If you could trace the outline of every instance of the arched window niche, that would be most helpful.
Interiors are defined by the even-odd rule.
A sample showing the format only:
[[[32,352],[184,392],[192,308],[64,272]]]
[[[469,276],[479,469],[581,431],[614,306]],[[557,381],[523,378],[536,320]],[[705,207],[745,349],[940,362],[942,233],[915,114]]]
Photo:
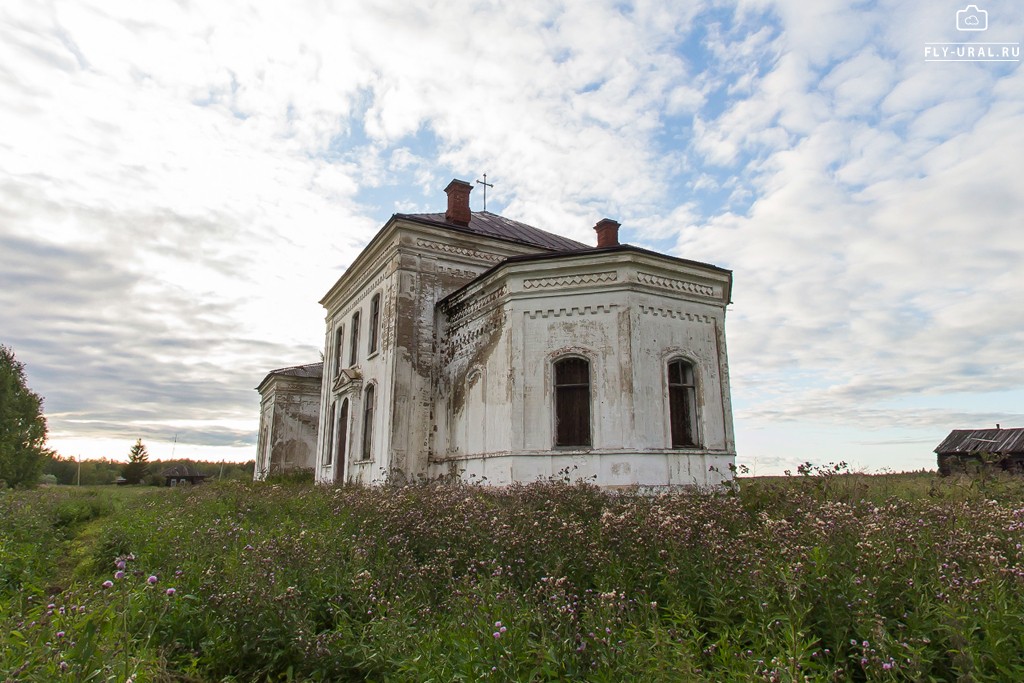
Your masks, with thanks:
[[[676,357],[667,362],[667,382],[671,448],[694,448],[700,446],[699,425],[697,410],[697,381],[695,363],[685,358]]]
[[[592,443],[591,410],[591,363],[587,358],[576,355],[559,357],[552,364],[553,385],[554,431],[554,446],[565,448],[591,447]]]
[[[366,388],[364,394],[363,410],[361,460],[370,460],[372,456],[372,445],[375,403],[375,388],[373,384]]]
[[[335,407],[333,402],[330,408],[325,437],[326,439],[326,447],[324,450],[322,466],[326,467],[330,466],[332,462],[334,443],[333,437],[334,433]]]
[[[346,398],[342,401],[338,419],[337,430],[336,448],[338,453],[337,458],[339,464],[343,465],[345,461],[347,442],[349,415],[349,400]]]
[[[378,293],[372,297],[370,307],[368,331],[368,356],[377,352],[378,348],[380,317],[380,303],[381,295]]]
[[[352,316],[351,321],[351,329],[350,333],[351,337],[350,343],[349,366],[354,366],[358,361],[358,354],[360,326],[360,312],[356,311]]]

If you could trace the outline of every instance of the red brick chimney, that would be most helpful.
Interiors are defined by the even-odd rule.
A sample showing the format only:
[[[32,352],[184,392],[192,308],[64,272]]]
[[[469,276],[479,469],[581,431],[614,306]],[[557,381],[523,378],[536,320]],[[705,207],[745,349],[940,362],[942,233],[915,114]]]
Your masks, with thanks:
[[[620,223],[608,218],[604,218],[596,224],[594,228],[597,233],[597,246],[598,248],[619,246],[618,233]]]
[[[464,226],[468,226],[471,217],[471,213],[469,201],[470,193],[473,188],[471,184],[465,181],[453,179],[445,189],[448,197],[448,204],[445,216],[447,221]]]

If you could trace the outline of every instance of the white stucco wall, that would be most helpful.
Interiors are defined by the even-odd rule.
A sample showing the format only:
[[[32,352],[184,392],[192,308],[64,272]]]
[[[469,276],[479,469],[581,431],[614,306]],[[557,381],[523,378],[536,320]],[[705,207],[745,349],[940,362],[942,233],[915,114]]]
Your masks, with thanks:
[[[436,361],[434,311],[438,302],[508,257],[534,252],[538,249],[474,236],[453,235],[450,231],[393,219],[320,303],[327,309],[325,343],[325,379],[322,392],[323,414],[329,416],[332,403],[339,407],[344,396],[351,400],[346,453],[324,458],[328,443],[337,443],[337,439],[328,439],[327,419],[323,419],[317,439],[317,480],[323,483],[348,481],[370,484],[386,481],[412,481],[427,475],[430,444],[433,437],[433,403]],[[365,388],[373,382],[376,394],[371,459],[361,459]],[[379,352],[371,356],[366,355],[370,302],[375,293],[381,293],[380,340]],[[337,326],[345,325],[342,368],[359,379],[338,384],[334,363]],[[357,309],[360,313],[360,351],[354,364],[349,362],[351,319]]]
[[[267,476],[295,469],[312,469],[315,463],[317,426],[320,418],[320,385],[318,379],[306,378],[278,377],[271,376],[261,386],[261,407],[257,449],[257,462],[254,478],[261,480]]]
[[[552,478],[588,479],[606,487],[714,484],[729,476],[735,458],[724,325],[732,278],[728,271],[628,248],[549,257],[532,248],[393,218],[321,301],[326,310],[325,359],[320,427],[316,440],[316,476],[320,483],[406,481],[444,476],[498,484]],[[591,448],[554,448],[552,362],[569,353],[591,361]],[[671,448],[667,393],[667,362],[682,357],[694,365],[697,382],[699,448]],[[372,383],[376,394],[371,458],[362,459],[364,392]],[[375,293],[381,296],[378,352],[367,355],[370,302]],[[327,416],[349,399],[346,451],[338,451],[337,421],[328,425]],[[350,363],[351,319],[360,311],[360,351],[354,363]],[[345,326],[341,367],[335,367],[336,329]],[[326,459],[328,443],[335,449]]]
[[[433,476],[458,476],[465,480],[504,483],[561,477],[589,479],[602,486],[709,485],[730,477],[735,456],[724,337],[724,316],[730,279],[726,272],[641,253],[605,253],[508,265],[449,300],[436,323],[443,331],[435,412],[438,425],[430,471]],[[552,363],[569,354],[589,359],[591,372],[591,448],[555,448]],[[671,448],[666,365],[674,358],[684,358],[695,365],[697,383],[699,448]]]

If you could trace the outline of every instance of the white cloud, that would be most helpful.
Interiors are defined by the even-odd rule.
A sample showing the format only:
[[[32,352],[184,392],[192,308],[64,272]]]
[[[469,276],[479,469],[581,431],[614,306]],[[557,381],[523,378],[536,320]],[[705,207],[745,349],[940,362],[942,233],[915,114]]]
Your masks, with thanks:
[[[24,0],[0,6],[0,217],[2,332],[40,380],[60,434],[127,434],[158,415],[217,445],[251,437],[237,421],[256,411],[253,387],[269,368],[314,360],[323,335],[318,299],[392,211],[435,211],[444,206],[441,190],[453,175],[472,180],[489,173],[489,209],[591,243],[597,218],[616,217],[636,244],[676,242],[675,253],[735,269],[735,303],[729,321],[734,391],[743,434],[776,419],[858,421],[885,428],[887,411],[877,405],[898,396],[1020,387],[1022,328],[996,304],[1020,300],[1024,190],[1013,150],[1024,149],[1021,70],[922,63],[920,45],[951,30],[950,11],[926,3],[749,1],[728,7],[683,1],[486,3],[462,0],[415,8],[377,1],[259,5],[239,0],[203,4],[106,2],[34,3]],[[975,413],[968,408],[917,414],[912,406],[892,420],[923,424]],[[1020,8],[990,7],[1002,36],[1024,31]],[[225,432],[203,421],[220,414]]]

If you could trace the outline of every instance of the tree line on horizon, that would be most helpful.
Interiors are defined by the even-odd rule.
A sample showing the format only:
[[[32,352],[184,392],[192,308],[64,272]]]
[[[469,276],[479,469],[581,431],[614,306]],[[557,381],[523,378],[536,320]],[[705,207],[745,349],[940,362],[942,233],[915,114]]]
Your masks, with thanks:
[[[149,461],[145,446],[139,438],[131,448],[127,462],[112,459],[78,460],[73,457],[65,457],[46,447],[47,425],[43,410],[43,399],[28,387],[24,364],[18,360],[10,347],[0,344],[0,488],[31,488],[40,483],[95,485],[112,484],[123,478],[127,484],[164,484],[163,470],[176,465],[186,465],[212,479],[252,479],[256,462],[234,463],[180,459]]]
[[[104,485],[116,483],[119,477],[131,480],[126,474],[131,474],[132,470],[126,471],[133,464],[118,460],[107,458],[83,460],[79,461],[73,457],[66,457],[54,454],[47,458],[42,469],[43,483],[66,485],[75,485],[79,483],[79,469],[81,472],[80,485]],[[148,466],[144,472],[134,483],[154,485],[163,485],[165,479],[160,472],[177,465],[186,465],[195,469],[198,473],[208,475],[209,479],[252,480],[255,464],[254,460],[241,463],[197,460],[177,458],[164,460],[146,461]]]

